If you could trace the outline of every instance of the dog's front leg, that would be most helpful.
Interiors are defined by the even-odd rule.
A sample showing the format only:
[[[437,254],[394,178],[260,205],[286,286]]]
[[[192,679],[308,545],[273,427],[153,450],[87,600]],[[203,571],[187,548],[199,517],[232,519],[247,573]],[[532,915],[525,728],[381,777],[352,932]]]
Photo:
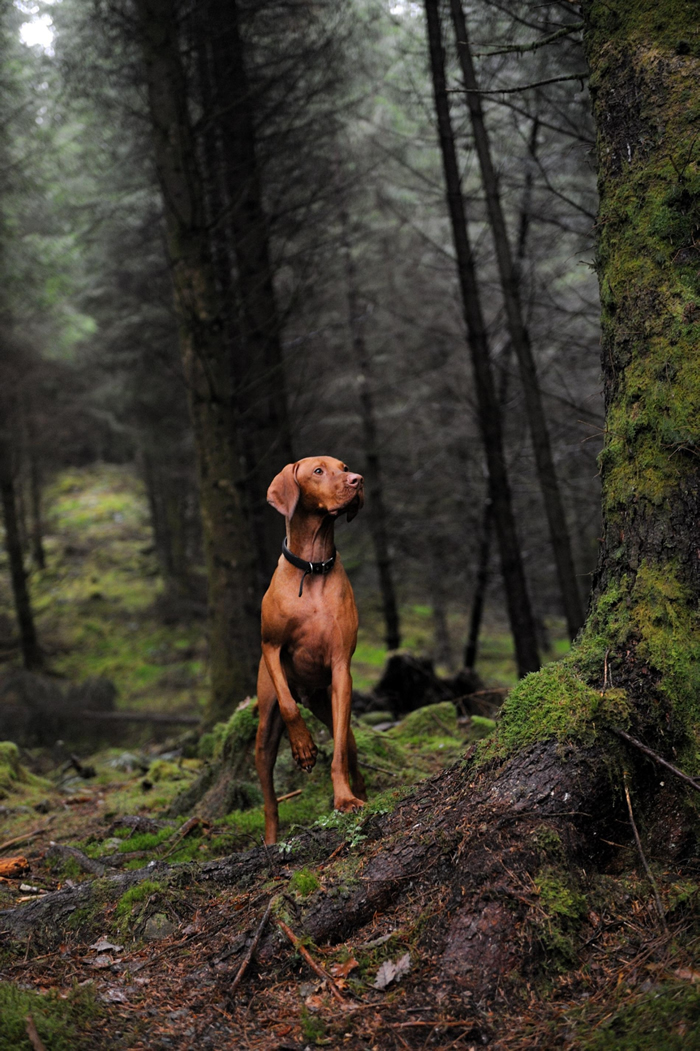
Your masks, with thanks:
[[[281,663],[281,647],[264,642],[262,646],[263,657],[277,696],[280,712],[287,728],[293,758],[302,770],[309,772],[316,763],[317,749],[289,688],[284,670]]]
[[[334,808],[340,811],[354,810],[364,806],[363,801],[357,797],[351,789],[349,777],[350,771],[349,755],[352,732],[350,726],[352,691],[352,679],[347,661],[333,665],[332,672],[331,698],[334,744],[334,752],[331,767],[331,772],[334,791]]]

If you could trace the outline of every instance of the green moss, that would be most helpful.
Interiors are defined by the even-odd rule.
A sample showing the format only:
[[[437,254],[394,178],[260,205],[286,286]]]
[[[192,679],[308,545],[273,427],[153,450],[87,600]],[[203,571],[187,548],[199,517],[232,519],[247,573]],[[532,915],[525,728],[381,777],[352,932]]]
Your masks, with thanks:
[[[457,717],[454,704],[449,701],[443,703],[426,706],[410,713],[403,719],[400,725],[388,731],[393,738],[399,741],[414,744],[421,744],[426,737],[445,736],[457,737]]]
[[[138,906],[149,901],[150,897],[164,892],[166,888],[164,884],[157,881],[146,879],[127,890],[118,901],[115,911],[115,918],[122,919],[129,917]]]
[[[149,766],[148,775],[149,779],[154,782],[180,780],[185,776],[182,771],[180,766],[176,763],[161,759],[157,759]]]
[[[254,739],[257,731],[258,719],[257,705],[252,701],[248,700],[241,705],[231,716],[227,721],[215,724],[209,733],[205,735],[206,741],[203,746],[204,751],[200,750],[200,755],[205,755],[208,751],[215,760],[228,758],[236,755],[246,748]]]
[[[590,743],[602,724],[622,725],[627,719],[627,707],[624,692],[620,690],[597,691],[582,678],[576,666],[575,653],[570,657],[546,666],[538,672],[527,676],[513,689],[504,703],[497,732],[480,746],[479,755],[481,760],[506,756],[539,740],[558,739],[574,739]]]
[[[20,753],[17,745],[10,741],[0,741],[0,799],[7,798],[9,794],[18,795],[25,795],[35,789],[45,792],[53,787],[50,782],[29,772],[20,762]]]
[[[577,1044],[586,1051],[698,1051],[700,1047],[700,989],[686,982],[666,982],[632,1004],[626,1004],[598,1026],[592,1035],[581,1033]]]
[[[558,970],[568,967],[576,961],[574,937],[587,912],[586,898],[573,886],[571,874],[550,866],[540,871],[535,881],[535,889],[538,895],[541,908],[545,914],[545,919],[537,919],[535,926],[535,935],[547,954],[545,966],[549,969]]]
[[[302,896],[305,897],[312,893],[320,887],[320,882],[316,874],[310,871],[306,866],[294,873],[290,881],[290,886]]]
[[[504,704],[497,733],[479,749],[481,758],[503,757],[540,739],[571,739],[590,744],[605,726],[624,728],[629,722],[629,702],[625,691],[614,685],[613,658],[634,647],[637,660],[646,664],[656,692],[667,700],[670,729],[679,747],[683,766],[690,774],[700,767],[698,728],[700,724],[700,618],[671,564],[657,566],[642,561],[636,574],[623,574],[597,601],[570,656],[525,678],[513,689]]]
[[[54,991],[43,994],[21,989],[8,981],[0,985],[0,1051],[31,1051],[32,1045],[27,1035],[26,1016],[31,1015],[40,1039],[52,1051],[78,1051],[83,1048],[94,1047],[93,1038],[85,1029],[103,1013],[97,1003],[94,990],[91,984],[74,987],[67,995]]]

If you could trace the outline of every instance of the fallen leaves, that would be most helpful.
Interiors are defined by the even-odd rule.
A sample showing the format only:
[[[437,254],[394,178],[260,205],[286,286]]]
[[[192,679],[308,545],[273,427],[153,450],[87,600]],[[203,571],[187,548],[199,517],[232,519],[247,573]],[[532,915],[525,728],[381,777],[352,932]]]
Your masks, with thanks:
[[[372,987],[380,990],[384,989],[393,982],[397,982],[409,972],[411,965],[410,953],[406,953],[395,962],[387,959],[380,967]]]

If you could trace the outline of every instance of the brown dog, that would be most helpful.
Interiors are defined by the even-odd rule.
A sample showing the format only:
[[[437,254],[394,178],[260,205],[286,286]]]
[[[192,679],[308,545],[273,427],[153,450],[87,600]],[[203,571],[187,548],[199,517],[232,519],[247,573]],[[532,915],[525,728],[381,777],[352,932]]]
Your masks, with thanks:
[[[358,769],[356,744],[350,725],[352,682],[349,665],[357,642],[358,616],[351,585],[334,548],[334,520],[345,512],[349,522],[363,505],[363,478],[332,457],[308,457],[285,467],[269,485],[267,501],[286,518],[286,535],[283,552],[262,603],[262,651],[257,688],[259,719],[256,743],[256,765],[264,796],[266,844],[276,843],[279,813],[272,775],[280,739],[286,725],[294,760],[304,771],[312,770],[318,752],[297,705],[303,702],[326,725],[334,738],[334,753],[331,767],[335,809],[346,811],[360,807],[366,798],[364,781]]]

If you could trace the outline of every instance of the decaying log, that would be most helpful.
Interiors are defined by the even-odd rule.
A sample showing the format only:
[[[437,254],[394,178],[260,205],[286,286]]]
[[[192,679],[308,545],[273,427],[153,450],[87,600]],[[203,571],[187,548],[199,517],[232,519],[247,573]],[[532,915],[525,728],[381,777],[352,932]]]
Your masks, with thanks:
[[[249,886],[263,871],[268,873],[270,865],[281,868],[293,864],[306,864],[326,858],[338,845],[340,836],[333,830],[318,830],[312,829],[297,837],[289,850],[282,854],[277,847],[262,846],[214,861],[196,864],[190,862],[173,865],[160,861],[139,869],[82,882],[75,886],[62,889],[15,908],[0,911],[0,931],[18,940],[24,940],[39,931],[47,944],[60,941],[64,937],[66,925],[77,909],[91,906],[98,900],[106,904],[117,899],[131,887],[147,879],[167,881],[182,887],[192,884],[222,886]]]
[[[7,879],[15,879],[20,877],[28,872],[30,868],[28,861],[24,856],[16,856],[9,858],[0,860],[0,877]]]

